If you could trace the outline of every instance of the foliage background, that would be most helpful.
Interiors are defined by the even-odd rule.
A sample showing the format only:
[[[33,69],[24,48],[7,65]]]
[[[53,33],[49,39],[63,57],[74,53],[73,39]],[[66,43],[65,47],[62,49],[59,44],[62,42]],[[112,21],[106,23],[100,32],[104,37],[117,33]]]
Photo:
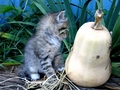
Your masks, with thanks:
[[[112,40],[111,53],[110,57],[112,62],[112,73],[115,75],[120,76],[120,50],[120,26],[119,21],[120,23],[120,17],[119,13],[120,9],[120,0],[114,0],[110,1],[110,6],[109,10],[103,8],[105,7],[104,3],[104,0],[93,0],[95,4],[93,7],[94,7],[94,10],[90,10],[88,7],[88,6],[91,1],[91,0],[78,0],[78,4],[75,4],[70,1],[72,0],[21,0],[18,6],[16,7],[12,0],[8,0],[10,1],[10,5],[0,5],[0,14],[4,19],[4,20],[0,25],[0,66],[4,68],[5,68],[6,65],[17,65],[22,63],[23,61],[23,54],[24,50],[23,49],[27,40],[35,31],[36,25],[42,15],[46,14],[50,12],[57,12],[61,10],[66,10],[66,16],[68,17],[69,21],[69,34],[67,38],[63,41],[62,45],[61,50],[64,60],[65,60],[73,44],[76,33],[79,27],[86,22],[95,20],[94,19],[94,14],[95,10],[99,8],[103,9],[105,15],[103,21],[103,25],[105,25],[112,34]],[[74,7],[75,7],[76,12],[71,8]]]

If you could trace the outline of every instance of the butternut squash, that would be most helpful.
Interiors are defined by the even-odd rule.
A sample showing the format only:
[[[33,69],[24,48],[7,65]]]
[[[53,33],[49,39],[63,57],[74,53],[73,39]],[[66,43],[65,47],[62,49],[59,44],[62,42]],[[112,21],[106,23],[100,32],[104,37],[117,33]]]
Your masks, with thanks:
[[[109,32],[106,27],[101,24],[101,21],[103,17],[103,12],[99,9],[98,9],[95,14],[95,22],[88,22],[82,25],[79,29],[76,35],[73,47],[66,60],[65,65],[65,70],[68,77],[71,81],[80,86],[89,87],[96,87],[101,85],[105,83],[109,78],[111,74],[111,63],[109,55],[110,55],[111,37],[110,33]]]

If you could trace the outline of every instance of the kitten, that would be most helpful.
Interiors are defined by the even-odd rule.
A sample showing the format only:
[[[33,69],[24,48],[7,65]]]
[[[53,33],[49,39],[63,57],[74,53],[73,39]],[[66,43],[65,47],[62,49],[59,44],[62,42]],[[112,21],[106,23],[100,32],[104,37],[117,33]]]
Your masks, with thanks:
[[[35,80],[40,79],[40,74],[38,73],[43,73],[48,77],[52,75],[53,74],[55,74],[55,70],[62,70],[60,69],[64,68],[64,62],[62,61],[61,52],[60,54],[61,41],[68,36],[67,35],[68,20],[65,16],[65,11],[61,11],[57,13],[48,14],[42,17],[36,29],[36,33],[29,39],[25,47],[24,54],[24,64],[23,68],[24,70],[24,74],[29,76],[31,80]]]

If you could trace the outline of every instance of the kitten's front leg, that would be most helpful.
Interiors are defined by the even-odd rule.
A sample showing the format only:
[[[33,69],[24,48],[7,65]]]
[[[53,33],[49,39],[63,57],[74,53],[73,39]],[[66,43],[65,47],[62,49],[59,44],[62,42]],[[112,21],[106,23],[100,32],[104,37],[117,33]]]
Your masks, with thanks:
[[[52,66],[52,61],[49,57],[48,55],[47,58],[43,60],[41,60],[41,67],[46,75],[47,77],[47,78],[56,73],[55,72],[55,71]]]

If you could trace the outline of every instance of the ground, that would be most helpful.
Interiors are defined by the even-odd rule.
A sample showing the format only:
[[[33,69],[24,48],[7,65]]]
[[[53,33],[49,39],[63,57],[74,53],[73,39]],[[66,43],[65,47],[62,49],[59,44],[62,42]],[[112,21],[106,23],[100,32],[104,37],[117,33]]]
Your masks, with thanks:
[[[0,71],[0,90],[27,90],[29,89],[25,89],[27,88],[27,86],[26,82],[18,77],[16,72],[18,72],[20,68],[18,67],[20,66],[10,66],[5,68],[7,69],[5,70],[1,68]],[[112,75],[111,76],[107,83],[106,83],[102,86],[94,88],[89,88],[77,87],[81,89],[79,90],[102,90],[100,89],[105,90],[111,90],[109,89],[114,90],[120,90],[120,78]],[[33,90],[44,90],[42,89],[32,89]],[[64,89],[60,89],[63,90],[65,90],[65,88],[64,86]],[[71,89],[67,89],[66,87],[66,90],[69,90]],[[58,89],[53,89],[56,90]],[[74,89],[77,90],[79,89]],[[72,90],[74,90],[73,88]],[[29,90],[32,90],[30,89]]]
[[[0,68],[0,90],[24,90],[20,87],[23,86],[24,88],[25,84],[21,79],[18,78],[18,77],[15,72],[16,72],[20,69],[16,66],[9,66],[7,67],[5,68],[7,69]]]

